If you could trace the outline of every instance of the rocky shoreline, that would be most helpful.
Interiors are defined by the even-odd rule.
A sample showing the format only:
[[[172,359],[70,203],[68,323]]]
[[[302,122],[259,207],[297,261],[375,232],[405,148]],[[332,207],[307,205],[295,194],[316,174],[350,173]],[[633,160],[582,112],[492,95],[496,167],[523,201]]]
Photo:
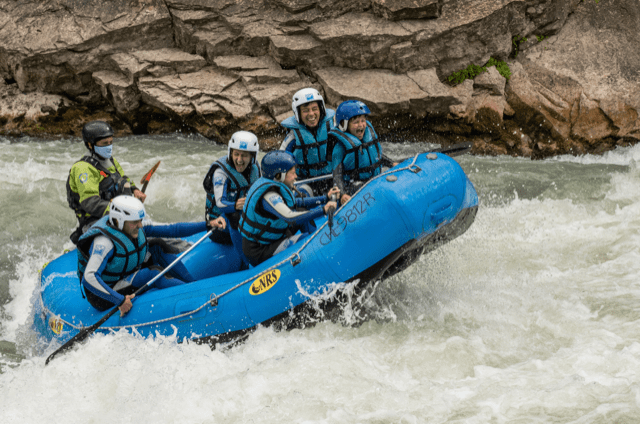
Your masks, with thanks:
[[[291,114],[291,94],[311,85],[320,91],[331,108],[350,98],[365,101],[372,111],[372,121],[383,137],[392,140],[429,140],[445,145],[464,139],[474,141],[474,153],[542,158],[560,154],[600,153],[640,141],[640,1],[634,0],[355,0],[115,0],[107,3],[72,0],[0,0],[0,136],[78,136],[83,123],[98,118],[112,123],[118,135],[196,132],[222,144],[237,129],[254,131],[265,149],[276,147],[285,135],[278,123]],[[491,60],[502,64],[454,84],[450,77]]]

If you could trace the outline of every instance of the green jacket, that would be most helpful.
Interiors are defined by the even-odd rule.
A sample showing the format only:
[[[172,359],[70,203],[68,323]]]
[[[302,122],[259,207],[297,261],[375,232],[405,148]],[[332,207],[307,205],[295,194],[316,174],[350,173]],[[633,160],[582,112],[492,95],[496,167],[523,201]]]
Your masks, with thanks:
[[[116,159],[111,158],[106,161],[110,166],[105,168],[95,155],[88,154],[82,158],[71,167],[66,186],[67,190],[67,198],[70,208],[74,210],[79,221],[79,226],[83,227],[96,221],[108,212],[110,200],[118,195],[125,194],[131,195],[136,187],[134,183],[124,173],[122,168]],[[128,182],[130,187],[125,187]]]

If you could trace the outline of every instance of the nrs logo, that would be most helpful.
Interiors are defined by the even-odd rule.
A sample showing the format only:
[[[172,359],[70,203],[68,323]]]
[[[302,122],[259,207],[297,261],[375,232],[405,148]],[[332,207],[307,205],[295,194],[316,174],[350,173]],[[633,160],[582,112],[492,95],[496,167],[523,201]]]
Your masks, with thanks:
[[[259,295],[267,291],[276,284],[280,277],[281,273],[277,268],[257,278],[252,284],[249,290],[251,295]]]
[[[51,317],[49,320],[49,325],[52,331],[57,335],[61,334],[61,333],[63,329],[63,322],[62,320],[55,317]]]

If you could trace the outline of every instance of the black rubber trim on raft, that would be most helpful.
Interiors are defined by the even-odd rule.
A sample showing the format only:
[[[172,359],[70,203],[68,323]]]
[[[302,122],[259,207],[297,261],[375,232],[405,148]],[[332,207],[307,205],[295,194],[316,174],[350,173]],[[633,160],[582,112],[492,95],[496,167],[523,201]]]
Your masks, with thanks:
[[[350,279],[347,283],[360,280],[357,288],[361,292],[369,283],[388,278],[406,269],[417,260],[419,256],[432,251],[463,234],[472,225],[479,207],[475,206],[461,211],[455,219],[428,236],[420,240],[411,240],[369,268]],[[307,301],[259,324],[264,327],[275,326],[282,330],[288,330],[312,326],[320,320],[316,309],[311,306],[311,301]],[[257,327],[257,325],[251,328],[190,340],[200,344],[208,343],[213,349],[219,344],[233,344],[240,343],[250,335]],[[324,304],[323,312],[329,312],[340,304],[339,298]]]

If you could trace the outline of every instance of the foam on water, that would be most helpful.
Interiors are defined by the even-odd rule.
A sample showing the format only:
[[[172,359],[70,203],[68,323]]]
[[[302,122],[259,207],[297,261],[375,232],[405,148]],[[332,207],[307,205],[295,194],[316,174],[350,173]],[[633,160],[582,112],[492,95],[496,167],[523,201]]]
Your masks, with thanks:
[[[0,286],[9,292],[1,311],[1,340],[17,344],[24,360],[3,352],[0,382],[3,422],[259,423],[506,422],[636,422],[640,420],[640,253],[640,173],[635,163],[640,147],[620,149],[600,157],[558,158],[537,162],[508,158],[465,157],[460,160],[480,193],[481,205],[475,222],[464,236],[421,258],[406,271],[378,285],[359,299],[348,301],[339,319],[288,333],[261,328],[236,347],[214,350],[191,343],[177,343],[174,337],[143,338],[123,332],[96,336],[44,366],[44,359],[57,346],[29,347],[36,342],[29,328],[33,295],[39,286],[38,269],[61,252],[73,222],[64,203],[64,191],[54,187],[65,182],[69,164],[82,154],[82,146],[73,146],[71,153],[56,153],[65,142],[1,145],[0,165],[15,163],[12,173],[0,173],[3,187],[2,223],[0,237],[10,253],[2,261]],[[205,201],[200,184],[210,162],[226,151],[192,140],[168,139],[121,141],[114,153],[119,159],[126,148],[130,156],[124,168],[139,177],[159,159],[164,161],[148,188],[148,208],[156,221],[200,220]],[[20,231],[6,230],[5,211],[16,209],[17,190],[31,185],[24,207],[31,218],[19,221]],[[47,224],[49,213],[64,224],[30,226],[36,216]],[[46,179],[30,175],[25,164],[48,174]]]

